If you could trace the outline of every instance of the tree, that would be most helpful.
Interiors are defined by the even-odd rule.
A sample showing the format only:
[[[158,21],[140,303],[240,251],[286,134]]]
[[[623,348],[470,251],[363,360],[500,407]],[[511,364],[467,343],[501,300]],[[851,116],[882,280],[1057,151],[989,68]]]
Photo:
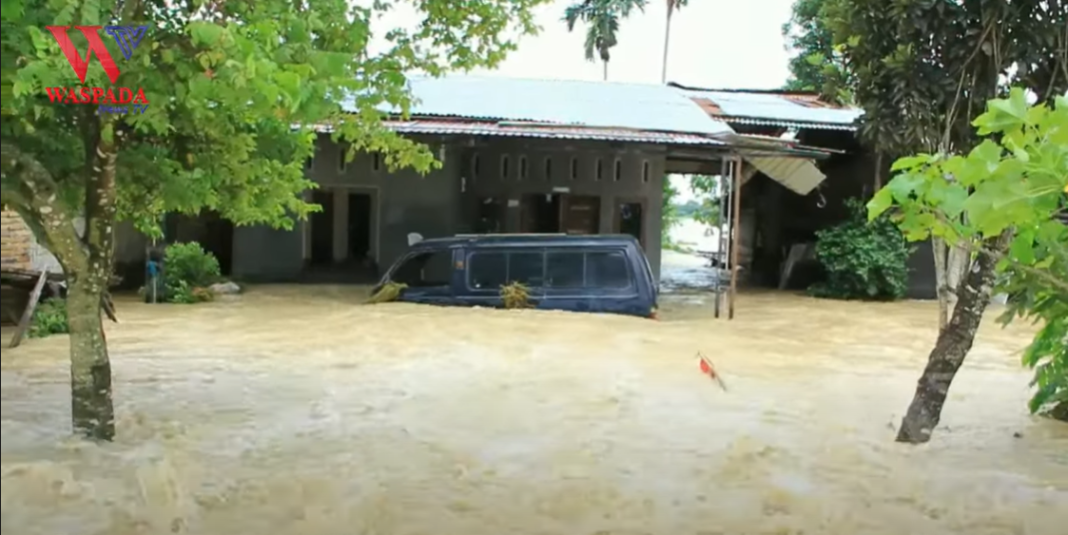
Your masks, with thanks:
[[[861,139],[881,153],[895,159],[906,154],[967,152],[978,142],[971,124],[988,100],[1004,95],[1009,85],[1019,85],[1036,94],[1039,101],[1047,101],[1068,89],[1068,7],[1063,0],[1031,0],[956,2],[904,0],[887,3],[882,0],[824,0],[819,16],[832,32],[834,47],[841,52],[845,68],[852,74],[855,100],[864,111],[860,126]],[[932,238],[940,309],[939,326],[947,327],[957,298],[956,288],[972,269],[972,251],[949,247],[939,236]]]
[[[665,30],[662,65],[662,72],[661,83],[666,85],[667,79],[667,71],[669,52],[669,46],[671,31],[671,23],[674,12],[687,5],[688,0],[666,0],[666,15]]]
[[[1028,106],[1024,88],[1013,88],[1008,99],[994,99],[974,122],[982,142],[966,155],[923,153],[899,159],[892,168],[899,173],[869,202],[869,217],[874,218],[893,208],[894,218],[911,241],[935,236],[973,255],[948,327],[941,330],[896,439],[909,443],[927,442],[938,423],[951,383],[970,349],[995,284],[1014,294],[1006,321],[1018,315],[1035,317],[1046,322],[1025,354],[1025,363],[1036,369],[1035,394],[1030,407],[1034,411],[1048,409],[1063,413],[1068,402],[1068,225],[1058,219],[1066,214],[1068,187],[1068,97],[1057,97],[1055,108],[1044,105]]]
[[[302,193],[315,185],[304,176],[301,165],[312,153],[316,126],[330,127],[335,139],[347,145],[349,159],[359,150],[382,151],[389,167],[411,166],[423,172],[438,164],[426,148],[383,127],[382,104],[408,111],[411,101],[404,72],[422,71],[435,76],[450,70],[496,65],[516,43],[499,36],[533,32],[530,8],[541,0],[472,0],[457,10],[446,2],[431,1],[418,4],[421,22],[414,30],[389,29],[387,48],[377,53],[367,50],[373,27],[387,5],[355,6],[344,0],[312,0],[297,4],[276,0],[240,1],[5,0],[2,15],[2,202],[16,209],[38,238],[59,260],[68,279],[73,425],[77,431],[95,439],[111,439],[114,433],[110,365],[99,305],[111,272],[115,222],[127,218],[147,233],[158,234],[160,216],[168,212],[197,213],[203,208],[216,210],[237,224],[267,224],[285,228],[320,207],[303,202]],[[108,45],[113,34],[121,46]],[[80,54],[90,44],[89,57]]]
[[[836,45],[824,11],[827,0],[794,0],[790,20],[782,26],[782,33],[787,43],[787,48],[795,52],[789,61],[790,77],[783,88],[788,91],[818,92],[826,100],[833,103],[846,103],[852,100],[851,87],[854,81],[842,55],[842,47]]]
[[[690,182],[692,191],[700,197],[700,206],[693,216],[695,220],[707,226],[719,229],[722,225],[721,217],[721,202],[723,194],[720,190],[720,184],[719,177],[706,175],[693,175]]]
[[[576,24],[580,21],[587,25],[586,37],[584,46],[585,58],[591,62],[599,58],[603,65],[603,79],[608,80],[608,64],[610,60],[610,50],[618,44],[617,36],[620,20],[628,17],[635,8],[643,12],[647,0],[582,0],[565,8],[563,20],[567,25],[569,32],[574,30]]]

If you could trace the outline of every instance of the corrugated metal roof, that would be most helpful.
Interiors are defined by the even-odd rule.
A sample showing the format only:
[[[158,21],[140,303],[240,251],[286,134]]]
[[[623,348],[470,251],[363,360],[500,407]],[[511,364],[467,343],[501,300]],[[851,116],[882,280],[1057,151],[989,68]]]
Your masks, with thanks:
[[[863,114],[863,110],[849,107],[841,108],[805,105],[795,98],[791,99],[781,94],[753,92],[704,90],[677,88],[676,90],[702,104],[704,108],[712,114],[735,119],[729,122],[738,122],[742,119],[748,119],[818,125],[835,125],[850,126]],[[720,113],[709,111],[710,105]]]
[[[418,101],[411,110],[412,117],[451,117],[524,121],[648,131],[713,135],[733,132],[726,123],[712,118],[684,94],[669,86],[561,80],[546,80],[461,76],[448,76],[443,78],[414,77],[409,80],[413,94]]]
[[[857,127],[853,125],[822,123],[817,123],[790,121],[767,120],[738,117],[733,117],[721,115],[721,119],[730,124],[780,127],[784,128],[811,129],[842,131],[856,131]]]
[[[547,139],[611,141],[665,145],[689,145],[722,146],[727,144],[703,135],[663,132],[655,132],[615,128],[596,128],[568,125],[529,124],[500,122],[413,120],[411,121],[387,121],[384,125],[398,133],[412,134],[457,135],[531,138]]]
[[[770,178],[778,182],[789,189],[801,195],[807,195],[827,178],[809,159],[773,157],[764,157],[746,156],[743,150],[742,155],[760,171]]]

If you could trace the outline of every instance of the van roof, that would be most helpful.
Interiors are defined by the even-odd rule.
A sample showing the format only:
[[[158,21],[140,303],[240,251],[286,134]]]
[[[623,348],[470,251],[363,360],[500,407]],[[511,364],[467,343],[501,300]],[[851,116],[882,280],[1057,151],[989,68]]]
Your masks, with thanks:
[[[514,246],[521,247],[544,246],[596,246],[638,244],[637,240],[633,236],[624,234],[606,235],[608,234],[592,235],[543,234],[520,234],[460,234],[452,237],[432,238],[423,240],[413,245],[413,249],[426,247],[437,248],[449,248],[461,246],[487,247],[492,246]]]

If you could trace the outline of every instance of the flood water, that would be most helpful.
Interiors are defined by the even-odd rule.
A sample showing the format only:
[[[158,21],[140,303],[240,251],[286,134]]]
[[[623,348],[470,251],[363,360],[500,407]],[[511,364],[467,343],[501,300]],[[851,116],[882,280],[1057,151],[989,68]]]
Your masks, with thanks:
[[[2,531],[4,535],[120,535],[182,533],[213,535],[570,535],[709,534],[1063,535],[1068,524],[1068,426],[1026,414],[1028,373],[1019,367],[1019,352],[1031,335],[1026,326],[1004,330],[988,320],[954,388],[932,444],[908,448],[892,440],[934,337],[934,303],[863,304],[822,301],[779,293],[742,295],[734,321],[712,319],[711,307],[696,295],[664,298],[662,321],[568,313],[435,308],[408,304],[356,306],[363,294],[351,287],[260,287],[232,300],[190,307],[119,302],[121,324],[109,326],[119,434],[115,443],[100,447],[70,438],[66,337],[34,340],[2,353]],[[710,355],[730,388],[725,392],[697,371],[696,351]]]

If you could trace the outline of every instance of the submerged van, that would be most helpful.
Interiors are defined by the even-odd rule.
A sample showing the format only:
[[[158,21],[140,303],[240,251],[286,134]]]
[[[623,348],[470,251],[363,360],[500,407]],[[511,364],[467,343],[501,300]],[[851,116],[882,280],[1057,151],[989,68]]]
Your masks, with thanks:
[[[496,235],[463,235],[419,241],[389,269],[374,291],[390,281],[407,285],[398,301],[453,306],[502,307],[501,286],[518,281],[528,287],[530,304],[537,309],[611,313],[655,318],[658,290],[650,266],[638,241],[633,237],[625,235],[500,234]]]

